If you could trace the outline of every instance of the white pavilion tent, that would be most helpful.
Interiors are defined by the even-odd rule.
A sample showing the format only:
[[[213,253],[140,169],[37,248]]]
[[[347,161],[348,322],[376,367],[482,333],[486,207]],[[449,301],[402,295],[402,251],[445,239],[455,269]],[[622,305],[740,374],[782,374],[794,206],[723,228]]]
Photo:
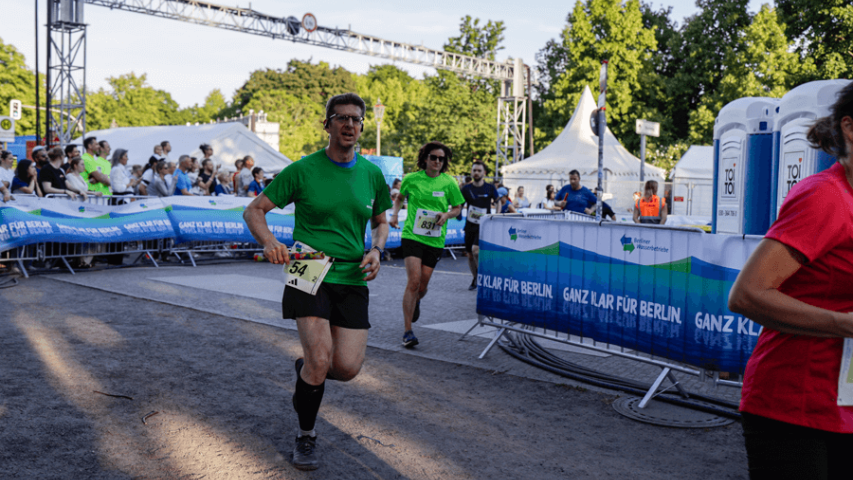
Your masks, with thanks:
[[[592,113],[596,108],[596,102],[587,86],[571,118],[562,132],[550,145],[527,159],[502,167],[503,183],[512,189],[513,197],[518,186],[525,186],[525,195],[534,206],[544,200],[546,185],[551,184],[558,190],[563,185],[568,183],[569,171],[578,170],[581,176],[581,184],[593,190],[597,184],[599,138],[593,134],[589,120]],[[633,192],[642,190],[640,182],[640,160],[625,149],[608,128],[605,134],[604,159],[604,191],[614,196],[607,201],[618,215],[630,214],[633,204]],[[645,164],[645,179],[659,181],[659,195],[663,195],[665,171],[659,167]]]
[[[713,160],[714,154],[712,146],[700,146],[692,145],[674,167],[671,175],[673,196],[672,215],[700,216],[710,218],[713,212]]]
[[[214,149],[214,162],[222,164],[222,169],[231,171],[235,170],[234,162],[248,155],[252,155],[256,166],[264,169],[265,173],[276,173],[293,162],[284,155],[271,147],[241,123],[230,122],[228,123],[176,126],[121,127],[89,132],[86,133],[86,137],[94,136],[99,140],[108,140],[113,151],[120,148],[128,150],[129,165],[144,165],[153,154],[154,146],[168,140],[173,148],[168,159],[175,162],[184,153],[201,159],[203,156],[199,147],[207,142]],[[82,145],[82,138],[77,138],[74,143]]]

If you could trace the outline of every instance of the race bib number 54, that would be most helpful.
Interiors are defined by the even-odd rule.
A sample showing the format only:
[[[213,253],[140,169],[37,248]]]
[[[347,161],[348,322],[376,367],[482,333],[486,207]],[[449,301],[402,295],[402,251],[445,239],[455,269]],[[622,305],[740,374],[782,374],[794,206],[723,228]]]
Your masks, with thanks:
[[[321,259],[292,259],[289,265],[283,267],[284,280],[286,285],[296,288],[312,295],[315,295],[321,284],[331,265],[332,260],[329,256]],[[294,245],[294,253],[314,253],[314,249],[298,241]]]
[[[436,224],[441,213],[439,212],[419,209],[417,211],[413,229],[413,233],[417,235],[432,237],[441,237],[442,227]]]
[[[290,275],[300,278],[312,283],[316,283],[323,271],[325,266],[323,262],[315,260],[293,260],[287,270]]]

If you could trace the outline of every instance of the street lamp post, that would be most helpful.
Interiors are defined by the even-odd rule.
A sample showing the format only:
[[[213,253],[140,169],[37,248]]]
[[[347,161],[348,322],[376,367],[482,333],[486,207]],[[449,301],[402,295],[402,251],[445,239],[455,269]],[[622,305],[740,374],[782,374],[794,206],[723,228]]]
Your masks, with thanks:
[[[373,108],[374,115],[377,125],[376,151],[376,155],[381,156],[380,144],[381,132],[381,121],[384,114],[385,106],[382,104],[380,99],[377,99],[377,103]]]

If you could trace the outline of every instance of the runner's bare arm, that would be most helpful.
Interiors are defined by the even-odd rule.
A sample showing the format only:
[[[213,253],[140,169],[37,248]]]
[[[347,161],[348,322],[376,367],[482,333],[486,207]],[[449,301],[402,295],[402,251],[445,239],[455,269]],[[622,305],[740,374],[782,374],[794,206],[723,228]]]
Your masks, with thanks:
[[[385,245],[389,234],[389,227],[385,211],[371,218],[372,240],[372,247],[378,247],[384,250]],[[361,264],[362,272],[366,274],[364,281],[370,281],[377,277],[380,266],[381,255],[376,249],[372,248],[365,256]]]
[[[394,228],[399,228],[398,218],[398,214],[402,207],[403,203],[403,195],[398,195],[394,202],[392,217],[390,221],[390,226]]]
[[[765,327],[784,333],[825,337],[853,337],[853,316],[847,313],[835,312],[807,304],[783,293],[778,290],[782,283],[794,274],[807,260],[800,252],[772,239],[764,239],[750,256],[734,283],[729,296],[728,306],[731,311],[742,314]]]
[[[278,241],[269,229],[266,221],[265,214],[277,206],[264,194],[260,193],[245,209],[243,215],[244,220],[251,233],[258,243],[264,247],[263,256],[272,263],[277,264],[285,263],[289,265],[290,259],[287,246]]]
[[[442,226],[448,219],[458,217],[461,211],[462,204],[451,207],[449,212],[440,215],[435,225]]]

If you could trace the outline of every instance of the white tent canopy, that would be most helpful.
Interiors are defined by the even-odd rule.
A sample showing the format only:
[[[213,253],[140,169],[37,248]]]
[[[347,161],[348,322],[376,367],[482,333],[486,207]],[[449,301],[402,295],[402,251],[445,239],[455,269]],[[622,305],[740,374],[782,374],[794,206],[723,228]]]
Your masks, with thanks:
[[[704,224],[709,222],[713,211],[713,173],[714,151],[712,146],[694,146],[690,147],[674,167],[671,175],[672,181],[672,214],[689,216],[698,218],[692,224]]]
[[[87,132],[86,137],[95,136],[99,141],[104,140],[109,142],[113,151],[120,148],[128,150],[129,165],[144,165],[153,154],[154,146],[168,140],[173,147],[168,160],[177,161],[180,156],[186,154],[202,159],[203,156],[199,147],[203,144],[209,144],[213,149],[215,163],[221,163],[224,170],[235,170],[234,162],[248,155],[252,156],[256,166],[263,168],[266,173],[277,172],[293,162],[271,147],[240,123],[230,122],[228,123],[176,126],[123,127]],[[82,145],[82,138],[77,138],[74,143]]]
[[[525,196],[535,205],[544,199],[546,185],[551,184],[557,188],[568,183],[569,171],[579,170],[582,184],[592,189],[597,185],[598,163],[598,137],[593,134],[589,120],[592,113],[596,108],[596,103],[588,87],[586,87],[571,118],[562,132],[550,145],[527,159],[501,168],[504,184],[514,189],[520,186],[525,186]],[[633,204],[632,192],[641,190],[639,180],[640,160],[625,149],[607,128],[604,139],[604,191],[615,196],[608,201],[615,210],[624,203],[624,210]],[[661,195],[666,171],[661,168],[645,164],[645,180],[658,180]]]
[[[692,145],[688,150],[674,167],[670,177],[674,182],[676,179],[685,180],[704,180],[713,181],[713,158],[714,154],[712,146],[702,146]]]

